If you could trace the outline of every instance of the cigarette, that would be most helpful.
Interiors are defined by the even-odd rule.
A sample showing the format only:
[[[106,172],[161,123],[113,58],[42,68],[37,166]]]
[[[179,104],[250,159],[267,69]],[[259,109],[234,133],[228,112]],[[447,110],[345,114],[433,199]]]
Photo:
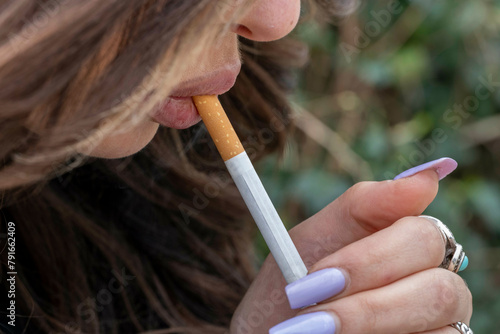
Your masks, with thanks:
[[[262,235],[278,265],[287,283],[291,283],[307,275],[307,269],[267,193],[228,118],[219,101],[217,96],[213,95],[193,96],[194,103],[228,170],[244,200]]]

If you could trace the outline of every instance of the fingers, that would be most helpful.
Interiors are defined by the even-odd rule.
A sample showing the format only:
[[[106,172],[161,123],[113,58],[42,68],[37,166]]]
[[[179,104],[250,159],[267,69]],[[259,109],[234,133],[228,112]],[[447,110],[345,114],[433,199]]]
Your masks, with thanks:
[[[313,264],[323,257],[341,248],[346,245],[369,235],[390,225],[404,216],[413,216],[421,214],[434,198],[438,189],[438,174],[432,170],[427,170],[413,176],[395,181],[369,182],[358,183],[340,197],[318,213],[290,231],[293,240],[307,265]]]
[[[326,300],[332,297],[339,298],[354,294],[358,292],[384,286],[419,271],[438,267],[444,257],[445,245],[440,232],[436,226],[427,219],[416,217],[405,217],[389,227],[367,237],[357,241],[322,259],[311,267],[309,275],[287,286],[286,291],[291,307],[296,309]]]
[[[308,278],[313,277],[318,283],[321,279],[321,272],[327,272],[333,270],[330,268],[340,268],[344,277],[339,278],[344,281],[344,286],[330,291],[337,292],[343,289],[342,293],[338,294],[334,298],[340,298],[363,291],[384,286],[419,271],[438,267],[444,257],[445,245],[440,232],[436,226],[426,219],[417,217],[405,217],[391,226],[372,235],[351,244],[324,258],[310,268],[310,273],[319,273]],[[318,302],[333,296],[324,295],[328,287],[321,287],[321,295],[314,294],[318,287],[316,283],[310,284],[313,291],[307,291],[301,279],[289,285],[286,289],[292,308],[298,308]],[[332,284],[336,284],[335,279],[331,277],[327,280]]]
[[[419,333],[443,328],[450,324],[468,318],[471,311],[472,297],[464,282],[458,275],[444,269],[434,268],[409,276],[389,285],[376,289],[362,292],[323,304],[308,308],[302,313],[325,312],[336,315],[335,334],[370,333],[374,334],[407,333]]]

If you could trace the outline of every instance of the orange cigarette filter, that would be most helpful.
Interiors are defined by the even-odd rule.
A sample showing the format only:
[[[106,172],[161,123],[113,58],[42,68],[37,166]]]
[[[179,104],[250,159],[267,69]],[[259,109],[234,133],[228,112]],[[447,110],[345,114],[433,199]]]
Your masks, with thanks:
[[[192,98],[199,113],[216,146],[224,161],[226,161],[245,151],[228,118],[219,101],[217,96],[213,95],[206,95],[204,96],[195,96]]]

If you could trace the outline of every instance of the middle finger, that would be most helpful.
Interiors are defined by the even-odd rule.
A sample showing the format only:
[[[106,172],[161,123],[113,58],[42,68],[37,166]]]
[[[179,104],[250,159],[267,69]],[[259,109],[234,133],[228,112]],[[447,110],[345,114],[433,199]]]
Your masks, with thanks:
[[[311,267],[309,275],[287,286],[286,291],[291,307],[295,309],[323,301],[332,297],[339,298],[354,294],[358,292],[381,287],[414,273],[439,266],[444,257],[445,245],[439,230],[433,223],[426,219],[417,217],[405,217],[389,227],[351,244],[324,258]]]

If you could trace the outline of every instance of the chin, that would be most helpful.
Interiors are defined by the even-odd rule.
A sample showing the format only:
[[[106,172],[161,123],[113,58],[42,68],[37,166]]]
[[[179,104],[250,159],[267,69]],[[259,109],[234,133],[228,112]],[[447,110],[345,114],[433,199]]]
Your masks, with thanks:
[[[135,154],[149,144],[154,137],[158,129],[159,123],[148,121],[147,123],[142,124],[138,127],[126,132],[111,136],[105,138],[89,152],[85,153],[89,156],[110,159],[116,159],[126,157]]]

